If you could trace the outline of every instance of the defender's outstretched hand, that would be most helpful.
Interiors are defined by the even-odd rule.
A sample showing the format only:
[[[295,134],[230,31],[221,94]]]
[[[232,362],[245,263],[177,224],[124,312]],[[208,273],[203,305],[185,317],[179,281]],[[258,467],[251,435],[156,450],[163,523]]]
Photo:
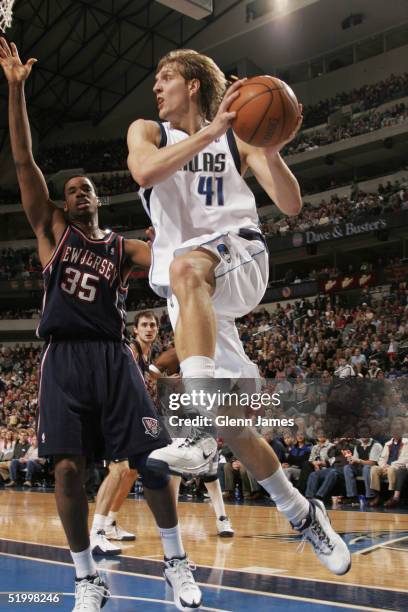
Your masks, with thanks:
[[[20,83],[25,81],[28,77],[30,75],[33,64],[37,62],[37,59],[31,57],[24,65],[19,56],[16,45],[13,43],[8,44],[5,38],[1,37],[0,40],[0,64],[2,67],[7,80],[10,83]]]

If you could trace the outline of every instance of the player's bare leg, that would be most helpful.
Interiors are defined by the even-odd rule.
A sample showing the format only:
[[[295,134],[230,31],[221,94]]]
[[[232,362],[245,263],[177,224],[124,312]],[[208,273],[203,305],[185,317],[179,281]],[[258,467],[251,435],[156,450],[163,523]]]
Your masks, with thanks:
[[[91,546],[93,554],[110,556],[119,554],[123,551],[119,547],[109,542],[106,536],[106,526],[108,514],[114,499],[121,485],[121,481],[124,470],[128,470],[129,466],[127,461],[111,462],[109,466],[109,473],[102,483],[97,495],[95,511],[91,532]]]
[[[116,494],[112,503],[110,511],[118,513],[129,493],[133,486],[136,480],[138,475],[136,470],[130,468],[124,471],[121,479],[119,488]]]
[[[144,493],[148,504],[156,520],[162,542],[165,559],[165,568],[164,575],[167,582],[173,590],[176,607],[181,610],[200,607],[202,597],[201,591],[195,582],[191,570],[195,568],[190,564],[183,546],[178,518],[174,487],[174,483],[168,482],[165,487],[155,489],[144,486]]]
[[[175,345],[181,368],[183,361],[190,357],[201,356],[213,359],[216,339],[216,319],[211,297],[214,291],[215,285],[214,270],[219,261],[214,254],[202,249],[197,249],[174,259],[170,267],[170,277],[172,289],[179,303],[180,311],[175,332]],[[189,373],[185,374],[182,367],[183,376],[189,377]]]
[[[234,531],[230,520],[226,513],[225,505],[221,487],[218,477],[211,478],[208,476],[204,476],[204,482],[212,503],[212,505],[216,518],[216,526],[218,535],[223,538],[229,538],[234,536]],[[218,459],[217,461],[217,468],[218,466]]]
[[[84,485],[85,463],[85,458],[81,457],[56,457],[55,462],[55,493],[57,508],[68,542],[71,551],[75,553],[85,550],[89,547],[88,514],[88,504]],[[92,566],[95,572],[95,565],[92,561]]]
[[[216,319],[211,297],[214,293],[215,283],[214,271],[219,261],[215,255],[204,249],[199,248],[184,255],[175,257],[170,267],[170,278],[172,290],[179,304],[179,314],[175,331],[175,344],[184,383],[184,388],[187,393],[199,392],[208,387],[208,392],[212,389],[215,372],[214,356],[216,343]],[[174,440],[165,450],[166,457],[162,460],[163,448],[151,453],[148,464],[152,469],[160,469],[160,462],[163,469],[180,476],[184,473],[201,474],[207,473],[217,450],[215,440],[205,431],[197,429],[192,433],[191,438]],[[193,416],[205,413],[205,406],[189,407],[188,412]],[[194,451],[195,457],[191,457]]]
[[[128,469],[124,468],[122,471],[121,478],[118,488],[110,508],[105,524],[105,530],[107,539],[121,541],[133,541],[136,539],[136,535],[125,530],[117,524],[117,516],[124,502],[127,498],[136,480],[138,474],[136,470],[129,468]]]
[[[86,591],[89,602],[92,597],[90,593],[95,592],[98,604],[93,600],[94,606],[103,607],[110,595],[105,584],[98,575],[91,551],[88,527],[88,504],[85,489],[85,458],[72,456],[68,457],[58,455],[55,459],[55,495],[58,513],[65,532],[75,567],[76,577],[76,604],[74,610],[83,610],[82,604],[84,599],[81,595],[81,590]]]
[[[217,532],[220,537],[233,537],[234,533],[231,522],[227,516],[226,513],[224,501],[220,484],[218,477],[210,480],[203,480],[209,494],[216,519]],[[171,484],[173,489],[173,493],[177,504],[178,500],[181,481],[181,477],[172,475],[171,480]]]

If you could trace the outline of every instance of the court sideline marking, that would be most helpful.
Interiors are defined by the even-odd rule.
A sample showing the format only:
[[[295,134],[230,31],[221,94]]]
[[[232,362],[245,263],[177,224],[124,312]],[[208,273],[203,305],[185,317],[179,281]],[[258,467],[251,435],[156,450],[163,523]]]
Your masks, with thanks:
[[[307,603],[314,603],[322,605],[343,608],[348,608],[352,610],[360,610],[366,612],[386,612],[385,608],[377,608],[362,606],[341,602],[337,602],[321,599],[282,594],[273,592],[257,591],[243,588],[197,582],[197,584],[203,587],[215,589],[221,589],[229,591],[246,593],[253,595],[258,595],[286,600],[287,599]],[[49,563],[73,568],[73,564],[60,561],[41,559],[17,554],[0,552],[0,556],[7,556],[36,562]],[[159,576],[154,576],[133,572],[129,572],[107,568],[103,568],[102,571],[111,573],[120,574],[128,576],[136,576],[145,579],[151,579],[163,581],[163,577]],[[124,595],[120,597],[126,598]]]

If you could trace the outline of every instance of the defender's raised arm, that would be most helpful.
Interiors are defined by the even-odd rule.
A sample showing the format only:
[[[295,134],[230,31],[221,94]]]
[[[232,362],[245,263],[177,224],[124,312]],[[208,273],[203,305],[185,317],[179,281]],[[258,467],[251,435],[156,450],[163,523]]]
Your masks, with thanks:
[[[21,61],[15,43],[8,44],[4,38],[0,38],[0,62],[9,85],[9,125],[11,145],[24,210],[39,242],[39,253],[42,264],[47,263],[66,226],[64,215],[50,200],[47,186],[43,174],[35,162],[32,151],[31,133],[24,92],[24,85],[31,72],[33,64],[37,61],[33,58],[29,59],[25,65]]]

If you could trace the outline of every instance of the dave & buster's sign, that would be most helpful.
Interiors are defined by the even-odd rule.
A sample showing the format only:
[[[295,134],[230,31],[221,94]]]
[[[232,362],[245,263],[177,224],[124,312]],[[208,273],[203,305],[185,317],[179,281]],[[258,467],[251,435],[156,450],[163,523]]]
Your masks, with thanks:
[[[361,217],[337,225],[317,226],[302,232],[291,232],[281,236],[277,235],[271,236],[267,238],[268,247],[271,252],[275,252],[292,248],[304,247],[325,242],[344,239],[359,235],[374,233],[383,230],[387,230],[408,225],[408,210],[406,210],[378,216],[371,216]]]
[[[349,222],[326,228],[318,228],[300,233],[298,232],[293,234],[292,239],[292,243],[294,247],[304,246],[330,240],[345,238],[369,232],[376,231],[389,228],[386,218],[381,218],[374,221],[367,221],[359,223]]]

